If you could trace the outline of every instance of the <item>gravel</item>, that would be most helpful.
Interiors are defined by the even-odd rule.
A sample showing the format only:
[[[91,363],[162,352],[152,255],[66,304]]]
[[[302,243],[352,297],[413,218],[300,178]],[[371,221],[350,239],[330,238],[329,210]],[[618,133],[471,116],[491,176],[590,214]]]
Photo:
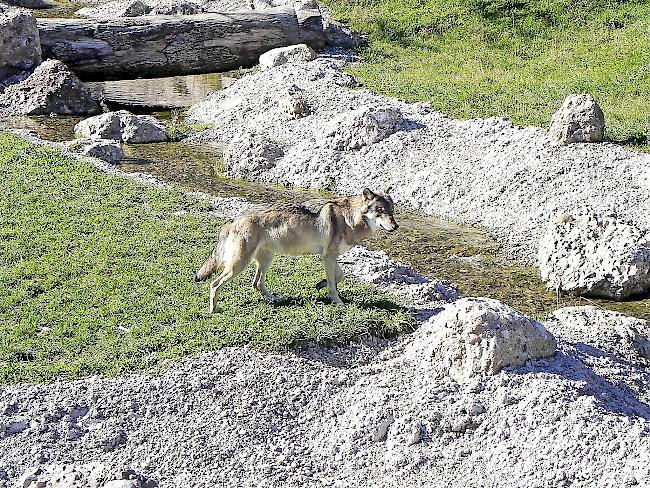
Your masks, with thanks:
[[[650,228],[650,205],[648,179],[650,155],[633,152],[611,143],[557,145],[542,128],[519,127],[502,118],[456,120],[434,111],[425,103],[410,104],[357,88],[355,80],[345,72],[342,63],[328,59],[319,59],[305,64],[284,65],[246,76],[191,108],[190,121],[213,124],[213,128],[194,137],[194,141],[210,144],[225,144],[244,133],[251,133],[281,147],[284,156],[273,161],[272,167],[264,171],[250,171],[251,177],[258,180],[314,188],[329,188],[344,194],[356,194],[363,186],[378,187],[393,185],[396,202],[432,215],[486,226],[504,246],[504,251],[527,264],[534,264],[538,243],[547,222],[559,213],[568,212],[579,206],[600,213],[614,212],[642,229]],[[322,131],[334,118],[352,115],[362,108],[400,111],[403,119],[396,131],[356,150],[338,150],[327,143]],[[297,119],[286,117],[283,100],[287,90],[294,85],[299,88],[311,114]]]
[[[96,377],[47,385],[4,387],[0,392],[0,421],[5,426],[0,441],[0,467],[11,481],[33,463],[99,463],[119,470],[126,466],[165,486],[478,486],[528,487],[551,486],[604,487],[625,485],[650,486],[650,372],[617,357],[561,340],[556,356],[461,385],[446,377],[435,379],[432,361],[409,352],[436,329],[435,316],[414,333],[382,351],[366,364],[351,366],[338,360],[335,351],[309,350],[283,355],[270,355],[242,348],[230,348],[178,362],[160,376],[131,375],[110,379]]]

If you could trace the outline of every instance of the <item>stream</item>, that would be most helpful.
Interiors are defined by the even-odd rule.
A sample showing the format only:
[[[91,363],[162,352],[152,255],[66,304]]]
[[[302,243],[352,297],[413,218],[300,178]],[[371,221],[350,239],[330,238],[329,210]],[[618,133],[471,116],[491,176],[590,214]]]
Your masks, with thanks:
[[[522,266],[499,253],[499,245],[482,227],[458,224],[450,221],[411,212],[397,204],[396,218],[401,226],[399,232],[377,234],[363,243],[372,249],[380,249],[424,275],[453,283],[466,296],[483,296],[499,299],[516,309],[542,321],[558,307],[576,305],[593,305],[650,320],[650,298],[622,302],[566,296],[559,297],[548,291],[540,280],[537,268]],[[123,171],[145,173],[188,190],[199,191],[222,197],[243,197],[254,202],[302,201],[324,193],[226,178],[220,175],[221,157],[216,149],[194,146],[178,142],[125,146],[126,157],[118,166]],[[229,85],[235,78],[226,74],[211,74],[139,80],[88,83],[89,89],[112,110],[125,108],[137,113],[151,114],[164,121],[182,118],[181,110],[205,98],[210,93]],[[28,129],[37,133],[41,138],[57,142],[74,139],[73,127],[81,117],[16,117],[0,122],[3,127]]]

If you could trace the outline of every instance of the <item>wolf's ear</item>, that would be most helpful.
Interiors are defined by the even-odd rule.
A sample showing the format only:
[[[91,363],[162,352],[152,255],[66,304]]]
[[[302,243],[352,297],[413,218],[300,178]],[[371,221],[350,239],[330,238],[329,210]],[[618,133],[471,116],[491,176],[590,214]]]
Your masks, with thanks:
[[[384,190],[384,194],[388,195],[392,192],[393,188],[392,186],[386,186]]]
[[[369,201],[373,200],[376,196],[369,188],[364,188],[362,192],[362,193],[364,200]]]

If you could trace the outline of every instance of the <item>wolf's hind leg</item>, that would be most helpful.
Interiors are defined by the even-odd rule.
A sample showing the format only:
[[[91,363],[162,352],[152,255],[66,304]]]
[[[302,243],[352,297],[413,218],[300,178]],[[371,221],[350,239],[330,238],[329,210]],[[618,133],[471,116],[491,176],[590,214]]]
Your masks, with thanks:
[[[336,283],[338,284],[343,277],[343,272],[337,262],[336,269]],[[326,287],[327,285],[327,279],[323,279],[315,285],[316,289],[320,290]]]
[[[211,282],[210,287],[210,294],[209,309],[210,313],[214,313],[218,308],[216,304],[221,288],[243,271],[251,259],[250,253],[246,253],[240,252],[246,247],[243,244],[239,246],[238,252],[234,252],[231,260],[226,263],[223,271],[218,278]]]
[[[336,255],[332,256],[326,256],[323,258],[327,279],[327,283],[328,295],[334,305],[344,305],[338,293],[337,287],[337,283],[342,275],[336,259]]]
[[[269,292],[264,283],[266,274],[274,257],[274,253],[268,251],[258,250],[254,258],[257,265],[256,273],[252,284],[253,288],[259,292],[266,300],[272,303],[278,304],[284,301],[283,297],[275,296]]]

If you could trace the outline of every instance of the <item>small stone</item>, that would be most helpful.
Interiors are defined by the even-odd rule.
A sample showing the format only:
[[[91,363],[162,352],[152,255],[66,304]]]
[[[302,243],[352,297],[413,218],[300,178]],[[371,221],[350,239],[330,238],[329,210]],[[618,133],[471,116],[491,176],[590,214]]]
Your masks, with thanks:
[[[291,85],[286,91],[280,101],[280,110],[290,119],[297,119],[306,116],[310,114],[310,110],[304,99],[302,90],[295,85]]]
[[[388,431],[390,427],[394,421],[394,418],[392,414],[388,414],[380,421],[376,429],[371,436],[372,442],[382,442],[386,440]]]
[[[468,416],[462,416],[461,418],[457,419],[452,423],[451,428],[451,432],[461,433],[465,432],[472,423],[472,419]]]
[[[112,480],[104,484],[102,488],[138,488],[138,485],[136,481],[121,479],[123,480]]]
[[[112,164],[118,162],[125,156],[121,145],[119,141],[102,139],[95,140],[89,139],[72,141],[69,145],[70,149],[73,151],[83,155],[97,158]],[[124,328],[118,325],[117,330],[123,330]]]
[[[409,447],[410,446],[414,445],[420,442],[421,438],[421,427],[419,424],[412,427],[406,438],[406,443]]]
[[[485,412],[485,407],[480,403],[470,403],[466,408],[467,413],[471,416],[476,416],[481,414]]]

